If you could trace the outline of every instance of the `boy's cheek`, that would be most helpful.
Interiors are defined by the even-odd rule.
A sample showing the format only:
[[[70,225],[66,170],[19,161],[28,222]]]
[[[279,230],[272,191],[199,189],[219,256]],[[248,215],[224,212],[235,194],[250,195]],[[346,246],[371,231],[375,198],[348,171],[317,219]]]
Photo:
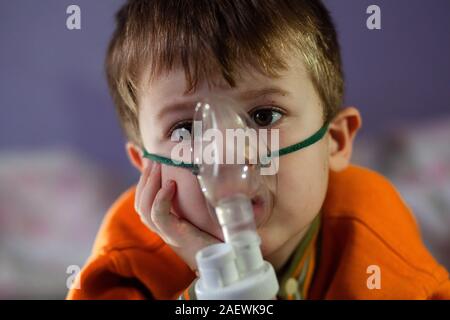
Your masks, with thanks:
[[[209,212],[206,205],[206,201],[202,193],[198,182],[195,176],[188,170],[178,168],[163,166],[162,173],[162,183],[170,179],[175,181],[177,185],[177,191],[173,202],[172,209],[174,214],[189,221],[191,223],[198,228],[207,232],[217,237],[219,235],[220,229],[214,219]]]
[[[301,227],[311,221],[314,216],[320,211],[327,191],[328,173],[326,166],[326,154],[317,145],[316,148],[297,153],[280,161],[280,169],[278,173],[277,196],[278,212],[286,218],[292,220],[292,227]]]

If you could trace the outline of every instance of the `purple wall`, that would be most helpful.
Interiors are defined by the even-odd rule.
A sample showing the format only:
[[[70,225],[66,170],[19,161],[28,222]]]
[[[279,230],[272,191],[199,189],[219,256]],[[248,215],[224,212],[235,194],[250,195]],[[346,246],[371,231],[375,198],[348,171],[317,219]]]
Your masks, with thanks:
[[[123,140],[107,89],[103,73],[103,62],[106,46],[113,27],[113,14],[122,2],[118,0],[75,1],[55,0],[0,1],[0,149],[35,148],[64,145],[74,149],[86,156],[126,175],[130,181],[136,177],[123,152]],[[364,134],[375,135],[395,126],[439,118],[445,115],[450,116],[450,0],[399,0],[395,1],[327,0],[340,34],[347,88],[346,102],[359,107],[364,117]],[[66,7],[71,4],[80,5],[82,12],[82,31],[70,31],[66,29]],[[382,30],[371,31],[366,28],[366,7],[371,4],[380,5],[382,12]]]
[[[336,22],[341,43],[347,86],[346,103],[358,106],[362,112],[365,125],[362,133],[379,134],[384,130],[400,124],[419,123],[424,120],[432,121],[445,115],[450,116],[450,1],[444,0],[425,1],[421,0],[374,1],[360,0],[342,1],[328,0],[326,2]],[[372,3],[381,7],[382,30],[368,30],[365,26],[367,15],[364,10]]]

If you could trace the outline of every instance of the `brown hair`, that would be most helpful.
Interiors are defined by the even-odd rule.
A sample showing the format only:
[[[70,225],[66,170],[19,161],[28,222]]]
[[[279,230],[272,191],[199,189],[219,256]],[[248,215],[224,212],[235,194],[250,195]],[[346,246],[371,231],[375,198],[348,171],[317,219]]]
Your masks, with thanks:
[[[319,0],[129,0],[116,14],[116,28],[109,46],[106,59],[106,70],[109,87],[123,128],[128,139],[141,146],[138,121],[137,94],[143,72],[147,72],[150,80],[178,66],[184,69],[188,87],[187,92],[195,90],[197,84],[202,78],[210,81],[218,71],[231,87],[235,86],[235,78],[240,67],[250,66],[268,76],[276,76],[288,67],[284,59],[289,52],[297,52],[302,60],[324,107],[324,120],[330,120],[336,113],[342,103],[343,89],[343,79],[339,46],[336,33],[328,11]]]

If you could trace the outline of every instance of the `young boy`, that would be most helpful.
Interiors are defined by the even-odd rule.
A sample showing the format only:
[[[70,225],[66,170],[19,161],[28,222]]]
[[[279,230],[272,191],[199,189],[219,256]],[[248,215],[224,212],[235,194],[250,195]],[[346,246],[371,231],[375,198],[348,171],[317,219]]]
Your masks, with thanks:
[[[330,123],[324,137],[310,146],[279,158],[278,185],[273,208],[267,215],[257,217],[256,222],[264,258],[274,266],[280,285],[278,299],[450,299],[450,284],[447,271],[434,260],[421,241],[418,227],[411,213],[391,184],[378,174],[349,164],[353,141],[361,124],[360,113],[353,107],[342,108],[343,78],[337,36],[328,12],[319,0],[162,0],[130,1],[117,13],[117,26],[108,51],[106,65],[109,84],[127,140],[126,150],[131,162],[142,174],[138,184],[123,194],[110,209],[98,234],[92,254],[80,274],[79,287],[69,290],[69,299],[195,299],[193,285],[197,276],[194,255],[200,249],[223,240],[220,227],[210,214],[195,176],[186,169],[159,163],[144,157],[143,149],[167,156],[176,143],[169,138],[175,133],[191,129],[195,103],[204,97],[229,96],[246,106],[249,115],[260,128],[279,129],[281,147],[290,146],[310,136],[325,124]]]

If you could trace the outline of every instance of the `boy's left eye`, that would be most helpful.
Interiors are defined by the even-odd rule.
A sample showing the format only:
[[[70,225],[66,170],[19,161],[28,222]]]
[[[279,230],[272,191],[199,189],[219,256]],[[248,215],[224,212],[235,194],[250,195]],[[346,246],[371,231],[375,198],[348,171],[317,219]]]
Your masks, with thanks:
[[[279,121],[283,115],[283,113],[279,110],[275,108],[271,107],[267,107],[263,108],[260,108],[256,110],[250,112],[249,115],[254,122],[259,126],[262,127],[267,127],[272,125]]]

